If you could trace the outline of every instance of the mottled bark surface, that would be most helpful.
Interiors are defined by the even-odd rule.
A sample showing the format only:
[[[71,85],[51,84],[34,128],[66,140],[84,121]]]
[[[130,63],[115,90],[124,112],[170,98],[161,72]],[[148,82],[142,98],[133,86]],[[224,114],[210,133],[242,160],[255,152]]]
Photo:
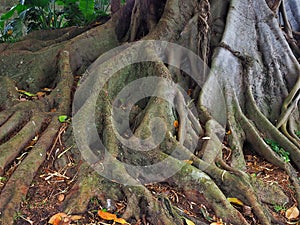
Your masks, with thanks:
[[[184,224],[184,218],[189,218],[197,224],[210,224],[204,216],[190,216],[172,204],[168,197],[151,191],[148,174],[138,170],[129,170],[124,164],[146,167],[167,159],[165,169],[158,170],[156,176],[164,177],[166,171],[177,171],[161,182],[178,188],[191,200],[203,205],[228,224],[252,224],[247,215],[228,202],[228,197],[236,197],[246,205],[256,224],[283,224],[273,215],[270,205],[298,204],[300,200],[300,185],[298,172],[300,167],[299,112],[300,84],[299,61],[300,3],[295,0],[280,1],[244,0],[218,1],[214,0],[186,1],[129,0],[123,8],[115,13],[107,23],[87,30],[83,28],[68,28],[63,30],[32,33],[22,41],[12,44],[1,44],[0,63],[0,176],[6,178],[0,190],[0,224],[13,224],[15,215],[31,187],[39,168],[51,159],[58,171],[65,171],[68,178],[76,174],[66,198],[61,204],[61,210],[70,213],[85,213],[91,198],[97,197],[103,207],[109,198],[114,202],[126,199],[126,209],[121,216],[132,224]],[[157,40],[175,43],[190,50],[202,59],[211,68],[200,71],[184,54],[168,55],[166,63],[155,52],[155,45],[146,45],[143,53],[156,61],[132,64],[118,71],[107,82],[101,74],[113,72],[118,60],[139,60],[142,56],[131,53],[129,44],[139,40]],[[245,154],[249,149],[287,173],[295,194],[293,199],[286,195],[277,184],[271,184],[247,174]],[[131,90],[125,99],[113,102],[120,91],[136,79],[156,77],[172,84],[177,84],[180,88],[160,82],[152,84],[153,94],[137,102],[128,102],[132,94],[141,90]],[[127,140],[134,146],[152,147],[142,141],[162,131],[166,134],[151,151],[142,151],[124,146],[123,140]],[[98,146],[89,132],[89,122],[94,122],[103,146]],[[122,128],[123,112],[130,107],[129,122],[132,135],[128,135],[128,130]],[[57,121],[60,115],[73,116],[74,139],[71,127]],[[273,140],[289,157],[285,159],[267,144],[265,140]],[[97,85],[105,84],[96,96],[95,105],[90,105]],[[124,46],[122,50],[107,57],[105,53],[119,46]],[[82,151],[83,147],[90,150],[95,161],[85,161],[89,156]],[[158,117],[164,125],[155,127],[152,122]],[[110,155],[110,161],[105,161],[104,146]],[[195,71],[196,79],[191,79],[187,71]],[[110,171],[101,174],[97,173],[102,166]],[[20,89],[36,94],[35,96],[26,96]],[[88,117],[95,107],[95,121]],[[138,88],[147,91],[147,81]],[[45,94],[37,94],[44,88],[48,88]],[[176,68],[171,64],[178,63],[183,67]],[[76,99],[80,99],[83,105],[76,105]],[[91,93],[84,92],[86,87],[90,87]],[[71,106],[75,98],[75,105],[72,113]],[[119,109],[118,114],[114,114],[113,109]],[[165,53],[171,52],[166,45]],[[189,105],[195,105],[194,111]],[[81,122],[78,118],[87,118]]]

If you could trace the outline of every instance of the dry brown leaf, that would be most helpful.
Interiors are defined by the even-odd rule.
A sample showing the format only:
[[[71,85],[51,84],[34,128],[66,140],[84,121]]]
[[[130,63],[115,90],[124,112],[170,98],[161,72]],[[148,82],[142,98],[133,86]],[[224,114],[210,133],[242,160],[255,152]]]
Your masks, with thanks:
[[[72,219],[70,220],[74,221],[82,219],[83,217],[79,215],[73,215],[69,217]]]
[[[58,213],[54,215],[49,219],[48,223],[54,225],[59,225],[62,220],[66,217],[67,217],[67,214],[63,213]]]
[[[299,214],[299,211],[296,205],[293,206],[286,211],[285,215],[288,220],[292,220],[298,218]]]
[[[103,210],[98,210],[98,214],[102,219],[109,220],[113,220],[117,219],[117,216],[114,214],[107,212],[101,211]]]
[[[66,217],[65,217],[61,223],[58,225],[70,225],[72,221],[70,217],[72,216],[68,216]]]
[[[125,219],[121,218],[118,218],[114,219],[114,223],[115,222],[122,224],[129,224]]]
[[[38,92],[36,93],[37,97],[41,98],[45,96],[45,92]]]
[[[64,213],[58,213],[54,215],[49,219],[48,223],[54,225],[70,225],[72,221],[74,221],[82,219],[82,216],[76,215],[68,215]]]
[[[59,202],[61,202],[65,199],[65,195],[63,194],[59,194],[58,197],[57,197]]]

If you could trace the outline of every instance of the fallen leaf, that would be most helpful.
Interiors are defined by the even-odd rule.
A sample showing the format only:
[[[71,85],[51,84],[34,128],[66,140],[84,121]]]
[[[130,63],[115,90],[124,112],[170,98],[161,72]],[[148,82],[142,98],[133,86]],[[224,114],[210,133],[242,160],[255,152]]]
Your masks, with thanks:
[[[178,120],[175,120],[173,123],[174,127],[177,128],[179,127],[179,123]]]
[[[45,92],[50,92],[54,89],[48,88],[44,88],[41,90],[47,91]]]
[[[32,93],[31,93],[24,90],[18,90],[18,92],[25,95],[29,97],[33,97],[37,95]]]
[[[66,217],[67,217],[67,214],[63,213],[58,213],[54,215],[49,219],[48,223],[54,225],[59,225],[62,220]]]
[[[231,203],[233,203],[237,205],[243,206],[244,205],[242,201],[236,198],[227,198],[227,200]]]
[[[41,98],[45,96],[45,92],[38,92],[36,93],[37,97]]]
[[[195,225],[195,223],[190,220],[186,218],[182,218],[184,219],[186,224],[189,225]]]
[[[229,131],[226,131],[226,135],[230,135],[231,134],[231,130],[227,130]]]
[[[63,194],[59,194],[58,197],[57,197],[59,202],[61,202],[65,199],[65,195]]]
[[[118,218],[114,219],[114,223],[115,222],[122,224],[129,224],[127,221],[122,218]]]
[[[183,162],[188,163],[186,164],[192,165],[193,163],[193,161],[191,160],[183,160]]]
[[[107,212],[101,211],[103,210],[98,210],[98,214],[102,219],[109,220],[113,220],[117,219],[117,216],[114,214]]]
[[[72,221],[74,221],[82,219],[83,217],[79,215],[73,215],[70,217]]]
[[[70,225],[72,221],[76,221],[82,219],[82,216],[76,215],[68,215],[64,213],[58,213],[54,215],[49,219],[48,223],[54,225]]]
[[[67,121],[68,117],[67,115],[60,115],[58,118],[59,122],[63,123]]]
[[[296,206],[295,204],[294,206],[293,206],[286,211],[285,215],[288,220],[292,220],[297,218],[299,215],[299,211],[297,207]]]

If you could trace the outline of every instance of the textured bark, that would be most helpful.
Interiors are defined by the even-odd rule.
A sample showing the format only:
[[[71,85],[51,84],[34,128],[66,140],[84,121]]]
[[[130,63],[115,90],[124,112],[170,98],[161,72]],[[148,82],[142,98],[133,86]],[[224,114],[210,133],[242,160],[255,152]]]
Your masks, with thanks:
[[[257,223],[265,225],[282,223],[275,218],[268,207],[273,204],[283,205],[288,202],[298,204],[300,200],[300,186],[297,172],[300,168],[300,140],[294,131],[300,131],[299,112],[300,67],[298,61],[300,21],[300,5],[297,0],[277,1],[251,0],[211,1],[206,0],[196,1],[172,0],[162,1],[152,0],[138,1],[130,0],[119,10],[113,10],[114,14],[107,23],[93,28],[69,28],[59,31],[35,32],[16,44],[0,44],[0,72],[1,76],[0,105],[0,175],[8,178],[1,190],[0,199],[0,220],[2,224],[12,224],[14,215],[18,211],[20,202],[25,198],[40,166],[51,157],[55,159],[55,165],[61,168],[67,166],[67,158],[73,156],[78,164],[78,176],[61,207],[65,212],[83,213],[87,210],[90,199],[96,196],[104,207],[108,200],[119,201],[126,199],[127,207],[122,217],[135,224],[184,224],[184,218],[189,218],[199,224],[210,224],[203,216],[191,217],[171,203],[167,196],[155,195],[143,181],[147,180],[146,174],[138,170],[128,170],[125,164],[139,166],[152,165],[168,158],[165,167],[178,172],[162,182],[182,190],[188,199],[203,204],[218,217],[229,224],[250,224],[249,220],[228,201],[227,197],[238,197],[245,205],[250,206]],[[173,68],[172,62],[185,62],[186,55],[169,56],[169,63],[163,62],[156,54],[152,45],[146,46],[144,53],[157,61],[133,64],[116,72],[103,87],[97,96],[95,121],[98,134],[111,157],[111,162],[116,162],[113,167],[106,165],[104,153],[87,133],[89,118],[76,128],[87,149],[95,149],[89,154],[99,157],[89,164],[82,159],[73,136],[64,134],[65,148],[72,148],[63,156],[66,160],[58,159],[54,149],[65,129],[57,120],[58,115],[72,115],[70,108],[74,97],[86,100],[83,106],[74,106],[73,116],[90,113],[94,106],[89,104],[90,96],[79,91],[89,86],[91,91],[106,80],[99,74],[110,73],[116,66],[117,60],[138,59],[142,56],[128,52],[128,41],[133,43],[139,40],[158,40],[176,43],[191,50],[210,66],[209,74],[203,73],[196,77],[203,83],[201,87],[184,72],[185,68]],[[167,96],[169,102],[154,96],[132,103],[129,121],[134,136],[127,136],[127,130],[117,130],[114,119],[122,121],[124,114],[113,115],[113,106],[121,110],[130,106],[121,102],[113,103],[119,92],[137,78],[163,78],[180,86],[180,90],[157,81],[153,93],[157,96]],[[250,146],[259,156],[288,173],[295,192],[295,199],[289,199],[277,185],[270,185],[246,173],[245,146]],[[150,151],[137,151],[121,144],[121,140],[125,137],[133,143],[139,145],[153,133],[164,131],[165,135],[161,142]],[[21,102],[16,87],[35,93],[46,87],[53,89],[44,97],[37,97]],[[272,139],[289,153],[290,162],[286,162],[267,145],[264,139]],[[110,168],[111,180],[97,173],[92,169],[104,165]],[[122,51],[103,59],[101,55],[119,46],[125,46]],[[165,125],[155,129],[151,125],[157,116]],[[74,80],[79,75],[83,75],[74,96],[76,84]],[[231,151],[230,158],[225,159],[223,149]],[[230,135],[226,135],[227,145],[223,142],[225,130],[230,130]],[[131,185],[116,184],[115,180],[121,180]],[[189,106],[192,101],[196,106],[196,112]],[[189,67],[199,69],[191,61]],[[156,173],[163,176],[165,171],[161,170]],[[180,154],[172,154],[175,148]],[[179,125],[174,126],[174,121],[179,121]],[[147,81],[140,88],[146,87]],[[93,81],[89,77],[98,78]]]

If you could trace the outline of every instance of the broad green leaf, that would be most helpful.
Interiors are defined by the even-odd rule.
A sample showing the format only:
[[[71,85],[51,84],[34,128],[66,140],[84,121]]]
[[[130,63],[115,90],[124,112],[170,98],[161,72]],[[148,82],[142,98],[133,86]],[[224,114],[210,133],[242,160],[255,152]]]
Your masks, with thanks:
[[[68,116],[66,115],[60,115],[58,118],[59,122],[63,123],[66,122],[67,122],[68,118]]]

